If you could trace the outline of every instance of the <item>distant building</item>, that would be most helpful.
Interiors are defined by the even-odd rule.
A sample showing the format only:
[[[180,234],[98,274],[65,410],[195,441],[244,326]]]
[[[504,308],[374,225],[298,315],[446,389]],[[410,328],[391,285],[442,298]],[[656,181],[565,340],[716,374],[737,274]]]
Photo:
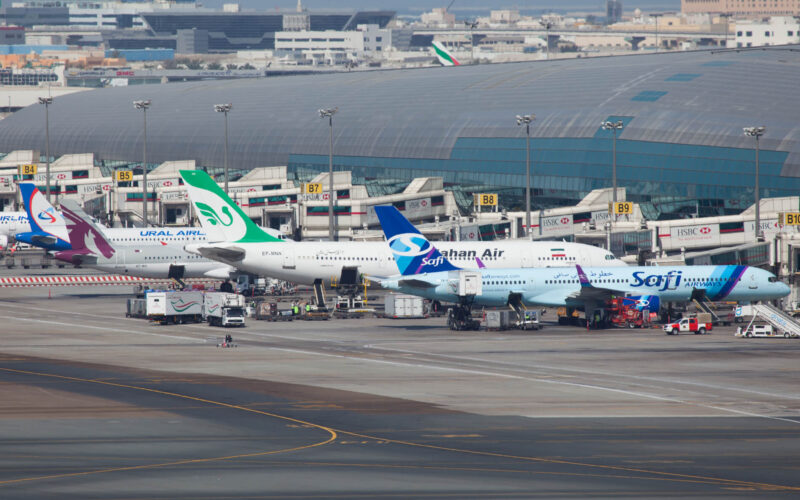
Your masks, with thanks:
[[[622,0],[607,0],[606,5],[606,20],[607,24],[612,24],[618,22],[622,19]]]
[[[800,15],[800,3],[796,0],[772,0],[768,1],[762,0],[681,0],[681,12],[685,14],[706,13],[719,14],[719,13],[735,15]]]
[[[378,25],[359,25],[355,31],[287,31],[275,33],[275,49],[278,54],[282,52],[288,53],[295,59],[300,60],[304,59],[315,64],[341,64],[347,61],[377,55],[387,50],[391,45],[391,30],[378,28]]]
[[[422,24],[431,26],[442,27],[453,27],[455,23],[455,15],[447,12],[447,8],[434,8],[432,12],[424,13],[420,16]]]
[[[21,45],[26,43],[25,35],[25,29],[22,27],[0,27],[0,45]]]
[[[753,20],[737,21],[734,30],[735,36],[733,42],[729,41],[729,46],[736,47],[751,47],[792,44],[800,43],[800,23],[796,18],[788,17],[773,17],[766,20],[752,21]]]

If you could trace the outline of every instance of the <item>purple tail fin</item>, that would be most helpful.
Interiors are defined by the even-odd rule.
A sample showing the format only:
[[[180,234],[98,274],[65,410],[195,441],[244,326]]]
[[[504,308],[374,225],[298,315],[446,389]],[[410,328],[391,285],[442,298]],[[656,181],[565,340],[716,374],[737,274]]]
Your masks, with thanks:
[[[64,200],[61,205],[62,214],[66,219],[69,237],[72,249],[56,253],[56,258],[70,262],[81,262],[81,256],[90,256],[110,258],[114,255],[115,251],[103,234],[80,207],[72,200]]]
[[[487,268],[486,267],[486,266],[479,257],[475,257],[475,259],[479,269]]]
[[[579,280],[580,283],[582,287],[592,287],[592,286],[587,276],[583,270],[580,265],[576,265],[577,272]]]

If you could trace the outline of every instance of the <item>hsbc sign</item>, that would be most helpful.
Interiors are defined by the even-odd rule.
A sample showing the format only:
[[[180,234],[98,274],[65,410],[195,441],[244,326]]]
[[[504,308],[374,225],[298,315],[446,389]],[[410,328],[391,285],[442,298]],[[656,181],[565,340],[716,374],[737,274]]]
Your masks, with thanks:
[[[700,225],[672,227],[670,231],[670,236],[673,242],[677,242],[691,244],[695,244],[698,246],[705,246],[711,244],[720,244],[720,239],[719,224],[709,224],[707,225]]]
[[[573,218],[572,213],[567,215],[544,217],[540,217],[541,234],[550,236],[557,235],[567,235],[573,233]],[[534,232],[536,232],[536,228],[534,228]]]

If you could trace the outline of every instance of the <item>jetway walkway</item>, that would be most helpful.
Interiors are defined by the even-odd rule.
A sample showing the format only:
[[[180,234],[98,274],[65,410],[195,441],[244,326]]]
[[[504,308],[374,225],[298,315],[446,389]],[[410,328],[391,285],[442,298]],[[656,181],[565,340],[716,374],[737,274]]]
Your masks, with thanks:
[[[792,317],[780,310],[768,304],[757,304],[751,306],[754,314],[752,319],[745,330],[748,330],[756,318],[760,318],[773,326],[776,330],[795,337],[800,337],[800,324]]]

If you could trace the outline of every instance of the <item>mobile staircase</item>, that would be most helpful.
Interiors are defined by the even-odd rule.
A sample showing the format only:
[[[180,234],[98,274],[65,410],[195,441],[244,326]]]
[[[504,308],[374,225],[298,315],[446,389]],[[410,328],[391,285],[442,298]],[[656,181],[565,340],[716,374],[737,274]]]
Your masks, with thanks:
[[[772,325],[777,332],[783,332],[783,337],[800,337],[800,323],[789,315],[779,309],[767,304],[752,304],[753,317],[747,327],[744,331],[748,331],[754,321],[759,318]]]

